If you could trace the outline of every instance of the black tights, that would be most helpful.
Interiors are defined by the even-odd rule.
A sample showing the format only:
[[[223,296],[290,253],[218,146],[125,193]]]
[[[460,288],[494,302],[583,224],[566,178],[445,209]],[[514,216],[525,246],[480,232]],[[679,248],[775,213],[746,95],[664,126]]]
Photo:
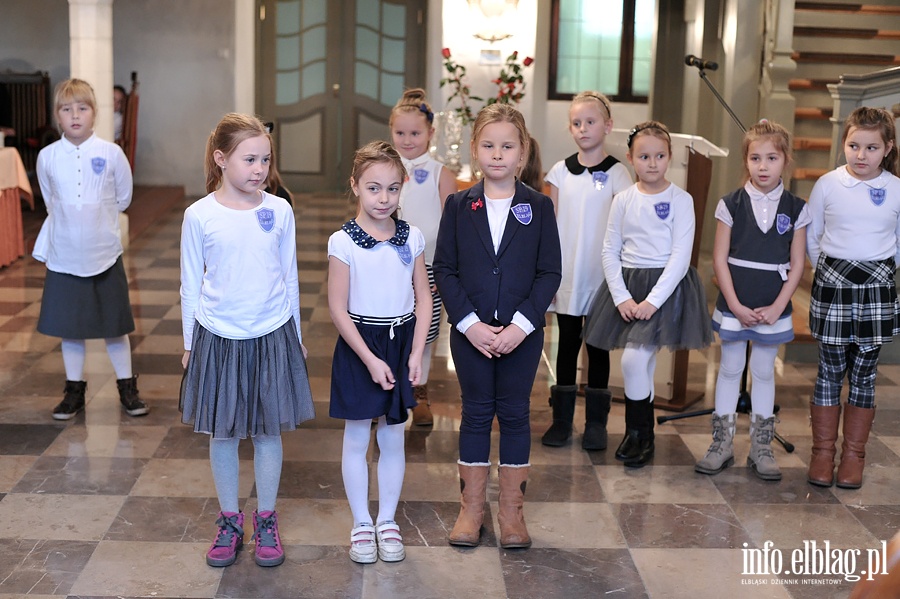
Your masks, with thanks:
[[[557,314],[557,319],[559,336],[556,369],[557,385],[577,385],[577,361],[582,343],[581,334],[585,317],[561,314]],[[587,344],[588,364],[588,387],[602,389],[608,388],[610,366],[609,352]]]

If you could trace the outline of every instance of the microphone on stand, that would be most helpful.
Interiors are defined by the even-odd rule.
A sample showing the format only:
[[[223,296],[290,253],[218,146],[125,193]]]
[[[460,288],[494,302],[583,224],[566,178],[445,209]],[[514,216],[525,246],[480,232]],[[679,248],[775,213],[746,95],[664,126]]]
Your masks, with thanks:
[[[718,69],[718,65],[716,62],[704,60],[691,54],[686,56],[684,61],[687,66],[696,67],[702,70],[707,69],[711,71],[714,71]]]

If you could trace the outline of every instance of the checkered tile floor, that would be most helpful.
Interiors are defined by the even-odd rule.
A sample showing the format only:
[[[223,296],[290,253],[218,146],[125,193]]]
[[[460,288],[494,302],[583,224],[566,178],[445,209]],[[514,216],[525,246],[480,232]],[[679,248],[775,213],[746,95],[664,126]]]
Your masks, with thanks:
[[[774,448],[785,478],[779,483],[762,483],[743,464],[749,446],[746,415],[740,418],[736,445],[737,465],[712,478],[694,473],[692,465],[710,443],[708,416],[658,425],[654,465],[628,472],[612,458],[613,451],[586,453],[579,448],[583,406],[578,405],[574,443],[560,449],[543,448],[539,439],[551,419],[546,399],[552,378],[555,326],[548,327],[546,354],[532,393],[533,463],[524,510],[535,545],[529,550],[502,551],[496,540],[496,478],[490,484],[491,516],[482,547],[465,550],[449,547],[445,540],[457,512],[456,442],[461,402],[445,335],[439,340],[429,387],[437,420],[434,427],[407,430],[408,467],[398,516],[409,556],[400,564],[356,565],[346,557],[351,519],[340,478],[341,422],[327,417],[330,359],[336,335],[327,311],[325,240],[353,210],[344,197],[299,195],[296,208],[303,328],[318,417],[284,438],[285,458],[278,509],[288,561],[274,570],[256,567],[248,545],[231,568],[206,567],[203,555],[212,537],[217,503],[208,464],[208,440],[180,423],[176,400],[180,381],[179,240],[182,206],[151,226],[124,254],[138,330],[131,337],[141,393],[153,410],[146,418],[130,419],[118,406],[114,375],[101,343],[88,343],[88,409],[69,423],[54,422],[49,414],[61,397],[64,375],[58,340],[35,333],[45,268],[28,257],[0,271],[0,568],[0,597],[391,597],[536,597],[709,597],[847,597],[852,586],[840,576],[750,575],[745,572],[749,552],[770,541],[789,569],[791,552],[809,541],[862,552],[856,571],[865,569],[864,557],[900,526],[900,366],[882,366],[878,382],[878,414],[868,449],[865,485],[858,491],[813,488],[804,479],[811,442],[806,410],[815,375],[815,365],[778,362],[779,432],[796,445],[794,454]],[[691,353],[689,390],[707,395],[697,408],[710,407],[716,369],[717,349]],[[241,495],[245,512],[255,508],[251,444],[242,444]],[[613,447],[624,431],[622,405],[614,404],[609,420]]]

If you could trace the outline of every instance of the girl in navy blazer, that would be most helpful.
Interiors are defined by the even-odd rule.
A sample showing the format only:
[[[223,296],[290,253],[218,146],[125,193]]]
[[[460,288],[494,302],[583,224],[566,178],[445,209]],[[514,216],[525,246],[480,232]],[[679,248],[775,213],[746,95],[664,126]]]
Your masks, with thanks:
[[[532,544],[523,517],[524,494],[530,463],[530,395],[543,345],[544,315],[561,281],[561,251],[552,201],[516,179],[528,154],[529,137],[522,115],[510,105],[497,103],[484,108],[475,119],[471,151],[485,177],[474,186],[447,199],[440,224],[434,263],[435,278],[452,326],[450,346],[462,393],[462,419],[459,434],[461,511],[449,538],[452,545],[474,546],[479,543],[489,469],[490,433],[495,414],[500,425],[500,489],[498,518],[503,548],[525,548]]]

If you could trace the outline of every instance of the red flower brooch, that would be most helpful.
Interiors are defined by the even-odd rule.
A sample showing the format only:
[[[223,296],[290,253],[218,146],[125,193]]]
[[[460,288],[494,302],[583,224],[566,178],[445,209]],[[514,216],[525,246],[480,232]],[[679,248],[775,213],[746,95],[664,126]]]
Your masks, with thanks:
[[[484,204],[481,198],[478,199],[478,200],[471,202],[471,209],[474,211],[484,206]]]

